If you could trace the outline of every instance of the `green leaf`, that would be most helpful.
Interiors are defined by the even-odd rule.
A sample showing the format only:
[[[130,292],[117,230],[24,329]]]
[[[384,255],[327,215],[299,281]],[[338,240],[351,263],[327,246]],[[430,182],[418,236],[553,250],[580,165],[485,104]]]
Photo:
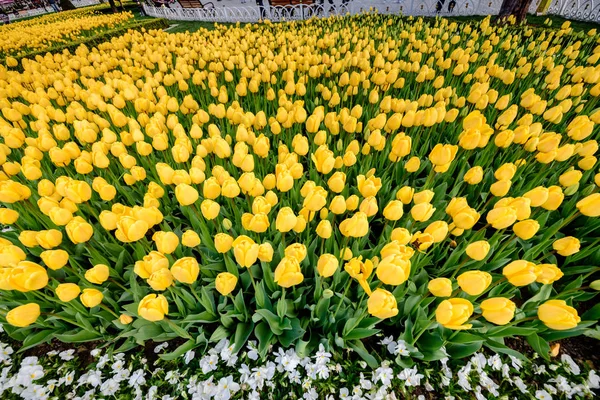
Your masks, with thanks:
[[[599,303],[595,305],[590,309],[581,315],[581,319],[584,320],[599,320],[600,318],[600,303]]]
[[[518,336],[526,336],[533,333],[537,332],[536,328],[521,327],[511,326],[497,326],[492,328],[487,331],[486,335],[490,337],[497,337]]]
[[[83,330],[79,330],[78,332],[72,333],[57,334],[55,335],[57,339],[63,342],[71,343],[75,343],[86,342],[101,339],[102,335],[88,331]]]
[[[483,340],[469,343],[448,343],[446,346],[446,350],[449,356],[453,358],[464,358],[469,356],[475,353],[481,348],[483,344]]]
[[[521,308],[525,310],[536,308],[538,304],[548,299],[550,296],[552,289],[552,285],[543,285],[538,293],[525,302]]]
[[[258,348],[261,357],[265,357],[269,347],[273,334],[267,323],[261,322],[256,326],[254,331],[259,343]]]
[[[27,336],[23,342],[22,346],[18,352],[20,353],[39,344],[49,342],[55,334],[55,329],[46,329],[48,330],[43,330]]]
[[[175,360],[183,355],[188,351],[194,349],[197,345],[195,340],[188,340],[173,351],[165,354],[160,354],[159,357],[164,360],[169,361]]]
[[[245,344],[253,330],[254,326],[253,321],[248,323],[238,323],[236,329],[234,340],[235,347],[234,348],[233,353],[237,353]]]
[[[300,324],[300,320],[296,318],[291,320],[290,329],[286,329],[278,338],[280,343],[285,347],[288,347],[297,340],[303,337],[306,330],[302,328]],[[286,321],[290,321],[288,318]]]
[[[284,298],[280,298],[277,303],[277,314],[280,319],[282,319],[286,316],[287,310],[287,303],[285,299]]]
[[[550,351],[550,348],[547,342],[543,339],[537,334],[533,332],[533,334],[526,336],[526,340],[532,347],[536,353],[548,361],[550,359],[549,355]]]
[[[483,344],[491,350],[495,352],[504,354],[511,355],[522,360],[527,360],[527,357],[521,353],[512,349],[511,349],[502,343],[489,339]]]
[[[255,313],[252,318],[253,322],[258,322],[264,319],[268,324],[274,335],[280,335],[283,331],[281,326],[279,317],[269,310],[265,309],[258,309]]]
[[[213,295],[206,286],[203,286],[201,290],[201,303],[206,310],[210,313],[214,315],[216,315],[216,308]]]
[[[218,326],[213,332],[209,339],[209,342],[219,342],[220,340],[225,339],[229,337],[229,333],[227,331],[223,326]]]
[[[372,368],[377,368],[379,364],[377,361],[364,346],[362,342],[358,340],[347,342],[347,343],[353,350],[357,352],[362,359],[367,362],[368,366]]]
[[[376,334],[380,331],[379,329],[365,328],[356,328],[346,335],[344,337],[345,340],[351,340],[367,338]]]
[[[156,323],[150,323],[152,324],[145,325],[135,331],[128,333],[132,336],[138,341],[145,341],[156,337],[165,332],[164,331],[161,325]]]

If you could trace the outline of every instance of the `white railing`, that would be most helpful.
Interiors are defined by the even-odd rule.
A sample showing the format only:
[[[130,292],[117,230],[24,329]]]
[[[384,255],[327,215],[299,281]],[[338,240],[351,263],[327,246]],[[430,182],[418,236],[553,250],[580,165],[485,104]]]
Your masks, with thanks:
[[[46,10],[46,8],[38,8],[34,9],[22,10],[17,13],[12,13],[8,14],[9,20],[10,22],[30,17],[37,16],[49,13],[54,12],[49,6]]]
[[[565,18],[596,22],[600,22],[600,0],[554,0],[548,9],[548,13],[561,16]]]
[[[325,17],[333,15],[357,14],[373,10],[386,14],[396,14],[420,16],[438,16],[496,15],[499,11],[503,0],[348,0],[324,0],[317,4],[309,4],[278,6],[269,6],[268,0],[264,0],[264,6],[242,4],[238,1],[220,2],[209,8],[182,8],[176,3],[169,8],[164,6],[158,7],[144,4],[144,10],[149,15],[174,20],[191,20],[217,22],[256,22],[265,18],[273,21],[296,20],[301,20],[313,17]],[[600,0],[553,0],[546,12],[572,19],[600,22]],[[536,13],[542,0],[533,0],[529,9],[529,13]],[[93,0],[74,0],[78,1],[95,1]]]
[[[218,22],[255,22],[264,18],[274,21],[302,20],[314,17],[327,17],[333,15],[357,14],[374,10],[386,14],[393,14],[435,16],[489,15],[498,13],[500,6],[500,0],[446,0],[442,3],[438,0],[409,0],[391,1],[361,0],[344,2],[337,0],[331,2],[326,0],[321,4],[310,4],[278,6],[271,6],[267,5],[260,7],[256,5],[232,7],[225,6],[206,8],[155,7],[144,3],[144,10],[149,15],[174,20],[192,20]]]
[[[69,0],[72,5],[77,8],[100,4],[100,1],[98,0]]]

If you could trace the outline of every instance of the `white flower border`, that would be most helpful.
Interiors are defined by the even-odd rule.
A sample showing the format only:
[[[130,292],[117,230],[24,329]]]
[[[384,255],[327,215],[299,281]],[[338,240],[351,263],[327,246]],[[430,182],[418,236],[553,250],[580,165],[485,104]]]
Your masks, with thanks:
[[[173,361],[156,360],[151,366],[139,351],[128,354],[97,349],[90,351],[94,360],[85,371],[79,369],[75,349],[49,352],[43,359],[33,356],[22,358],[11,346],[0,341],[0,398],[7,399],[46,400],[57,399],[87,400],[105,398],[123,398],[141,400],[207,399],[224,400],[239,398],[255,400],[265,398],[368,400],[382,400],[404,398],[409,393],[420,400],[426,396],[413,394],[416,389],[429,392],[446,393],[445,400],[474,397],[478,400],[494,398],[534,398],[540,400],[559,398],[594,398],[593,391],[600,389],[600,376],[592,369],[585,370],[566,354],[549,363],[538,357],[525,362],[512,356],[475,354],[468,360],[451,360],[447,358],[433,362],[418,362],[409,368],[401,365],[410,359],[410,352],[404,342],[388,337],[380,341],[382,357],[388,357],[377,369],[369,369],[364,361],[346,361],[344,366],[332,360],[332,354],[321,345],[313,356],[301,357],[292,349],[271,349],[265,360],[260,360],[255,342],[251,341],[239,354],[232,354],[234,346],[224,339],[200,356],[192,349]],[[155,347],[154,352],[161,355],[167,352],[170,343],[164,342]]]

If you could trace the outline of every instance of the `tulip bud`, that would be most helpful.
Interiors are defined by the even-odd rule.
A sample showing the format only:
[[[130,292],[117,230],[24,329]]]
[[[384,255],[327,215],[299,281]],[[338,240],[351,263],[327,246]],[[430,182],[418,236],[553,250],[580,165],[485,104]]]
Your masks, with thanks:
[[[473,306],[471,302],[466,299],[460,298],[453,298],[442,301],[437,308],[435,313],[437,322],[446,328],[455,330],[468,329],[472,328],[472,324],[466,324],[473,312]]]
[[[163,320],[165,315],[168,314],[168,303],[166,299],[163,295],[149,294],[142,299],[139,304],[138,309],[138,315],[147,320],[153,322],[159,321]]]
[[[338,258],[331,254],[322,254],[319,258],[317,265],[317,269],[320,275],[325,278],[333,276],[337,269],[339,265]]]
[[[10,325],[21,328],[26,327],[34,323],[40,315],[40,308],[38,304],[34,303],[28,303],[17,307],[10,310],[6,315],[6,320]]]
[[[394,317],[398,314],[397,301],[393,294],[384,289],[378,288],[370,295],[367,303],[368,307],[368,312],[372,315],[378,318],[383,319]]]
[[[109,267],[103,264],[99,264],[86,271],[85,278],[90,282],[96,284],[101,284],[105,282],[109,277]]]
[[[516,308],[515,303],[508,299],[501,297],[490,298],[483,301],[480,306],[481,308],[483,317],[488,321],[497,325],[505,325],[513,319]]]
[[[481,271],[468,271],[458,276],[457,281],[461,289],[468,294],[472,296],[477,296],[481,294],[488,288],[492,281],[492,277],[489,273]]]
[[[514,233],[520,238],[524,240],[530,239],[536,234],[540,227],[539,223],[536,220],[528,219],[516,223],[513,227]]]
[[[446,278],[436,278],[431,280],[428,284],[428,289],[434,296],[439,297],[447,297],[451,296],[452,292],[452,283],[450,279]]]
[[[559,255],[566,257],[574,254],[580,251],[580,242],[576,237],[568,236],[557,240],[553,244],[553,249],[556,250]]]
[[[564,300],[549,300],[538,307],[538,318],[548,327],[555,330],[565,330],[575,328],[581,320],[578,315],[577,310],[570,306],[568,306]]]
[[[78,285],[74,283],[64,283],[58,285],[55,290],[57,297],[63,302],[68,302],[78,297],[81,291]]]
[[[85,307],[92,308],[98,306],[102,301],[104,296],[99,290],[95,289],[84,289],[80,295],[80,299],[82,303]]]
[[[522,260],[515,260],[504,267],[502,273],[508,280],[509,282],[515,286],[525,286],[530,284],[534,282],[537,278],[541,271],[534,263],[528,261]]]
[[[216,289],[221,295],[226,296],[232,292],[237,284],[238,278],[234,275],[227,272],[223,272],[218,274],[215,280],[215,285]]]

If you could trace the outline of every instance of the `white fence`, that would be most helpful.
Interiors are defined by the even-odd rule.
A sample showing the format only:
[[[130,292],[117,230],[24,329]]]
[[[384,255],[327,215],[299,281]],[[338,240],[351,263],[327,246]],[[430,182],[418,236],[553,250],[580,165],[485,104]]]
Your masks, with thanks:
[[[77,8],[100,4],[100,1],[98,0],[69,0],[72,5]]]
[[[499,11],[503,0],[348,0],[323,0],[318,4],[310,4],[279,6],[269,6],[268,0],[264,0],[264,6],[260,7],[251,0],[244,4],[238,1],[229,1],[216,2],[211,7],[197,8],[181,8],[177,2],[169,7],[162,6],[156,7],[144,3],[144,10],[149,15],[174,20],[192,20],[216,22],[256,22],[263,17],[275,22],[280,21],[301,20],[313,17],[324,17],[335,15],[358,14],[372,9],[385,14],[398,14],[420,16],[438,16],[496,15]],[[553,0],[546,13],[560,15],[566,18],[600,22],[600,0]],[[529,11],[534,14],[542,0],[533,0]]]
[[[8,14],[9,21],[14,21],[30,17],[37,16],[49,13],[54,11],[49,7],[47,9],[45,8],[41,8],[22,10],[16,13],[12,13]]]

